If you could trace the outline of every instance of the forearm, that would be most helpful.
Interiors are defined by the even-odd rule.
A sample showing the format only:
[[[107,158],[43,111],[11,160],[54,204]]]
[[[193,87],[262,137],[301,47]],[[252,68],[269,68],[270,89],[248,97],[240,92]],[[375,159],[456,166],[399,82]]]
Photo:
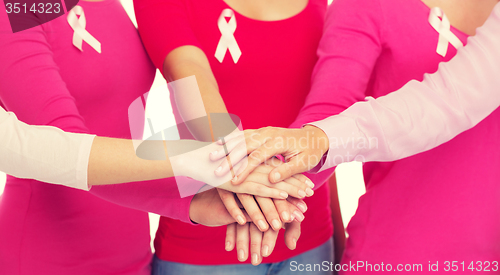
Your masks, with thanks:
[[[220,94],[216,80],[212,72],[206,56],[199,48],[192,46],[183,46],[174,50],[168,54],[165,60],[163,69],[165,78],[171,83],[171,89],[175,98],[174,102],[184,122],[192,121],[187,126],[195,138],[202,141],[212,141],[218,137],[212,137],[211,129],[207,127],[211,125],[210,114],[217,113],[227,113],[227,110]],[[183,83],[178,80],[191,76],[195,76],[197,87],[189,83]],[[192,123],[193,119],[201,118],[207,117],[207,120],[200,120],[196,123]]]
[[[174,176],[167,153],[164,149],[163,143],[158,147],[163,150],[153,153],[158,154],[162,154],[163,160],[149,160],[138,157],[134,148],[132,140],[128,140],[100,137],[96,137],[92,145],[89,161],[88,170],[88,185],[101,185],[158,179],[172,177]]]

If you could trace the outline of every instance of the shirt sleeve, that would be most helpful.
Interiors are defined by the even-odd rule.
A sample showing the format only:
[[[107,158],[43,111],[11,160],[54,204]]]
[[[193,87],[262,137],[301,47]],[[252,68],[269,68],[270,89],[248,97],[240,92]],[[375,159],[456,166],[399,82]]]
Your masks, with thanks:
[[[320,120],[343,111],[356,102],[364,100],[367,87],[377,59],[381,52],[382,47],[381,34],[383,30],[383,21],[382,10],[378,0],[337,0],[332,3],[327,12],[324,27],[324,31],[317,50],[318,60],[313,71],[311,85],[311,90],[306,99],[305,103],[293,125],[300,126],[309,122]]]
[[[192,29],[187,10],[186,1],[182,0],[134,0],[134,8],[138,24],[138,28],[141,38],[150,57],[157,68],[163,73],[163,64],[166,57],[171,51],[181,46],[190,45],[202,48],[196,37]]]
[[[87,133],[89,132],[64,81],[59,73],[59,69],[53,58],[52,50],[41,25],[21,32],[13,33],[10,27],[5,8],[0,8],[0,98],[5,107],[16,114],[21,121],[33,125],[45,125],[54,126],[68,132]],[[167,179],[124,184],[111,187],[103,186],[96,186],[91,189],[90,193],[117,204],[131,208],[155,213],[190,223],[189,214],[189,207],[192,197],[180,198],[175,179]],[[203,185],[193,180],[193,184]]]
[[[324,119],[340,113],[356,102],[364,100],[368,84],[377,59],[382,50],[382,34],[384,27],[384,22],[379,0],[335,0],[328,10],[325,21],[324,32],[318,47],[318,60],[313,71],[312,78],[311,90],[307,97],[306,101],[297,118],[290,127],[297,128],[307,123]],[[331,173],[327,171],[316,176],[312,174],[305,174],[316,183],[323,182]],[[321,167],[317,166],[310,172],[317,173]],[[321,172],[328,168],[324,167]]]
[[[90,152],[95,135],[66,133],[54,127],[42,126],[31,126],[19,121],[13,113],[8,113],[2,108],[0,108],[0,156],[0,170],[8,174],[21,178],[29,178],[55,184],[59,184],[74,188],[85,190],[90,190],[87,181],[87,171]]]
[[[328,136],[331,141],[349,137],[352,144],[340,144],[330,141],[330,148],[325,162],[320,171],[339,164],[342,160],[349,161],[359,157],[365,161],[393,161],[432,149],[450,140],[460,133],[473,127],[500,106],[500,27],[500,4],[497,4],[484,26],[478,28],[475,36],[469,38],[467,45],[459,50],[456,56],[449,62],[440,64],[438,71],[433,74],[427,74],[422,82],[411,81],[399,90],[377,99],[369,98],[365,101],[357,103],[342,113],[311,124],[321,128]],[[336,155],[344,158],[335,158]],[[363,142],[363,146],[358,146]]]

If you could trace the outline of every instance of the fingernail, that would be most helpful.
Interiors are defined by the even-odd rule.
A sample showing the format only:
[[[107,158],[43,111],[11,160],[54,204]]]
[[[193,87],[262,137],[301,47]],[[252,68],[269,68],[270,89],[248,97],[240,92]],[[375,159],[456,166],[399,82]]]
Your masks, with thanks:
[[[243,250],[244,249],[240,249],[238,252],[238,258],[241,262],[245,260],[244,258],[245,256],[245,254]]]
[[[296,217],[292,214],[290,217],[289,223],[290,222],[292,222],[295,218]]]
[[[236,219],[237,219],[237,222],[241,225],[245,224],[245,219],[242,217],[244,216],[238,215]]]
[[[276,219],[275,218],[272,222],[272,226],[275,230],[279,230],[281,227],[281,223]]]
[[[288,194],[286,192],[282,191],[280,192],[280,196],[284,199],[288,198]]]
[[[305,203],[298,203],[297,206],[304,214],[307,210],[307,207]]]
[[[307,180],[305,181],[306,185],[307,185],[311,188],[315,188],[313,187],[315,186],[313,182],[309,180]]]
[[[258,223],[259,228],[262,232],[263,231],[267,229],[267,225],[266,224],[263,220],[259,220]]]
[[[298,211],[296,209],[293,213],[293,216],[300,222],[302,222],[304,219],[304,215]]]
[[[217,173],[222,171],[222,166],[219,166],[215,171],[216,173],[217,171]]]
[[[303,190],[299,190],[298,193],[298,194],[300,198],[304,198],[306,195],[306,194]]]
[[[276,181],[278,181],[279,180],[281,176],[280,173],[276,172],[274,175],[275,182]]]
[[[287,211],[283,211],[282,213],[282,217],[284,221],[288,221],[290,220],[290,216],[288,212]]]
[[[269,247],[268,245],[264,245],[262,255],[263,253],[264,258],[265,257],[269,256]]]
[[[231,181],[234,183],[235,182],[237,182],[238,178],[236,175]]]
[[[307,188],[306,191],[306,192],[308,196],[312,196],[314,193],[314,192],[311,188]]]
[[[227,241],[226,244],[225,250],[228,251],[230,251],[231,247],[231,242]]]
[[[294,238],[293,237],[292,242],[294,246],[293,249],[295,249],[297,245],[297,240],[298,239]]]
[[[257,254],[255,253],[253,253],[252,256],[252,263],[253,265],[257,265],[258,263],[259,258]]]
[[[212,157],[213,156],[216,156],[218,153],[218,151],[215,151],[211,152]]]

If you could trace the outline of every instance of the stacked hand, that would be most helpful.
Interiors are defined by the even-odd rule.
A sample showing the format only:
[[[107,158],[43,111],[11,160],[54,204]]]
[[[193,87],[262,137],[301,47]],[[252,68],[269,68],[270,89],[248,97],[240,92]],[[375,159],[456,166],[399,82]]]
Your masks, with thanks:
[[[273,168],[282,162],[276,160],[271,164],[265,163],[256,168],[247,178],[245,182],[239,185],[234,185],[229,182],[224,183],[218,188],[199,193],[193,199],[190,209],[190,216],[193,221],[208,226],[219,226],[228,224],[225,249],[229,252],[236,247],[239,261],[246,261],[249,255],[248,250],[250,241],[251,262],[255,265],[260,264],[262,257],[267,257],[272,253],[280,229],[285,228],[285,243],[291,249],[295,249],[297,241],[300,236],[300,224],[305,218],[303,213],[307,210],[307,206],[301,199],[290,196],[286,198],[271,198],[258,195],[259,191],[266,190],[260,187],[273,186],[288,190],[300,186],[299,190],[306,196],[312,195],[311,185],[304,184],[309,181],[304,175],[297,175],[285,181],[274,184],[270,183],[268,175]],[[245,190],[254,190],[255,196],[248,194]],[[297,194],[294,196],[303,197],[296,192],[290,192]],[[234,192],[228,191],[220,188],[226,188]]]
[[[215,193],[213,189],[208,192],[197,194],[193,200],[191,215],[192,220],[205,225],[214,226],[228,224],[225,245],[227,252],[236,248],[239,261],[246,261],[249,255],[248,250],[250,244],[251,263],[255,265],[260,264],[263,257],[269,256],[273,250],[280,229],[285,228],[285,243],[291,249],[295,249],[297,240],[300,236],[300,223],[305,217],[303,213],[307,210],[307,205],[300,199],[313,195],[314,184],[301,173],[309,170],[316,166],[328,149],[328,139],[321,130],[313,126],[307,126],[302,129],[267,128],[234,133],[226,136],[224,140],[206,147],[205,152],[209,149],[214,149],[210,156],[212,170],[216,177],[204,180],[214,182],[224,180],[223,184],[212,184],[218,187]],[[277,155],[283,155],[285,163],[273,157]]]
[[[255,130],[249,130],[234,132],[218,142],[221,147],[225,147],[229,153],[227,158],[220,149],[215,151],[210,154],[211,161],[221,161],[220,166],[215,170],[215,174],[222,177],[228,173],[230,166],[228,159],[235,163],[243,159],[248,159],[247,165],[239,168],[237,177],[234,177],[232,182],[237,185],[245,181],[249,174],[265,161],[279,155],[284,156],[285,162],[271,171],[269,175],[269,180],[274,183],[281,181],[294,175],[308,171],[318,165],[329,148],[329,141],[327,135],[320,129],[314,126],[308,125],[300,129],[292,129],[272,127],[268,127]]]

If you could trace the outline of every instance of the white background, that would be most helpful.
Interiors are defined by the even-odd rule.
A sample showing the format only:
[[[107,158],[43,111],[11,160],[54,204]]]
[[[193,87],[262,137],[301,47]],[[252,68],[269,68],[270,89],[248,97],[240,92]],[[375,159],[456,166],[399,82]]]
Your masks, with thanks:
[[[365,191],[361,169],[361,163],[350,163],[339,165],[336,170],[338,190],[342,216],[345,225],[346,227],[349,221],[356,211],[359,198]],[[155,235],[156,230],[158,227],[159,216],[155,214],[150,214],[151,239],[153,240]],[[133,9],[132,0],[122,0],[122,4],[136,26],[136,22],[133,13]],[[5,174],[0,171],[0,196],[3,191],[5,183]],[[155,87],[165,82],[159,73],[157,73],[157,76],[153,85]],[[329,1],[330,4],[332,0]]]

